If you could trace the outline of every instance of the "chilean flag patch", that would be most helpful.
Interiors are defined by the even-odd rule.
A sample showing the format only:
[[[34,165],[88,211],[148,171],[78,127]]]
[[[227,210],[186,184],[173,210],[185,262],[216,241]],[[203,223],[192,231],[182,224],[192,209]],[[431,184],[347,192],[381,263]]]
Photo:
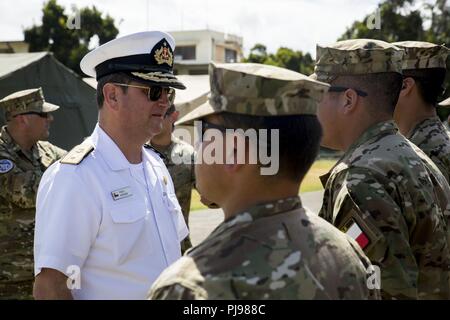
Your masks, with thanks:
[[[346,234],[355,240],[360,246],[363,250],[369,244],[369,240],[365,233],[364,233],[356,222],[353,222],[350,226],[346,232]]]

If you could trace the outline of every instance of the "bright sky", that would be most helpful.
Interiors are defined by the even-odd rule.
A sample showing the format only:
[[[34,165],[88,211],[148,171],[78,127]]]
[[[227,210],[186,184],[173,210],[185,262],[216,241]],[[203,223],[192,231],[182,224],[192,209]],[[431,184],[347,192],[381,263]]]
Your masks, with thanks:
[[[315,55],[315,44],[331,44],[356,20],[361,20],[368,14],[374,13],[380,0],[191,0],[58,0],[59,4],[65,6],[68,12],[74,3],[78,8],[95,5],[101,12],[110,14],[115,20],[121,35],[147,30],[159,30],[168,31],[210,29],[240,35],[244,40],[244,49],[246,54],[255,43],[264,43],[268,48],[269,52],[273,52],[281,46],[309,52]],[[43,0],[20,0],[8,1],[2,0],[0,4],[0,41],[9,40],[23,40],[23,29],[41,23]]]

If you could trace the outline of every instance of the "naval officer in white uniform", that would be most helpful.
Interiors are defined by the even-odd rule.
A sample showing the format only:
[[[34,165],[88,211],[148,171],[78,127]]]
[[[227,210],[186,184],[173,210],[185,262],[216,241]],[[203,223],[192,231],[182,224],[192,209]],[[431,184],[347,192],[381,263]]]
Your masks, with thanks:
[[[34,297],[40,299],[144,299],[149,287],[163,270],[180,257],[180,243],[188,233],[174,190],[171,178],[160,156],[144,143],[161,130],[163,117],[175,94],[175,89],[186,89],[173,74],[173,51],[175,47],[174,39],[167,33],[155,31],[134,34],[110,41],[86,55],[80,63],[83,72],[98,79],[97,98],[99,110],[99,120],[91,136],[45,172],[38,190],[34,249],[35,263]]]

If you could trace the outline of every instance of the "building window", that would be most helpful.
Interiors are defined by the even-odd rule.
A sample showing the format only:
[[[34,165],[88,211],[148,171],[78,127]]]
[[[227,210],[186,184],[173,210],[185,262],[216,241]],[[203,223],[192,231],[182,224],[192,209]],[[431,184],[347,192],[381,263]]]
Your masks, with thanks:
[[[175,49],[175,53],[174,53],[176,61],[177,60],[195,60],[196,58],[196,46],[177,46]]]
[[[234,50],[225,48],[225,62],[229,63],[233,63],[237,62],[237,52]]]

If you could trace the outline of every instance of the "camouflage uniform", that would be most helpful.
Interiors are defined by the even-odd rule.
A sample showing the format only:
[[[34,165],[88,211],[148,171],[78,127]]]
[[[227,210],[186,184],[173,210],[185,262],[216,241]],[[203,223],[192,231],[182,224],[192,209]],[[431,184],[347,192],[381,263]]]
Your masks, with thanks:
[[[373,264],[380,266],[381,272],[381,291],[383,299],[450,299],[449,268],[450,259],[445,216],[449,217],[450,201],[450,189],[444,177],[428,157],[418,148],[397,132],[397,128],[393,121],[383,121],[376,124],[366,130],[349,148],[330,172],[321,178],[325,191],[323,205],[319,215],[357,240]],[[365,69],[367,73],[378,72],[401,72],[401,56],[396,48],[384,42],[373,40],[352,40],[339,42],[331,48],[318,48],[316,72],[318,79],[330,79],[337,76],[361,74]],[[349,65],[342,65],[347,54],[354,58]],[[369,58],[374,51],[374,59]],[[325,60],[325,66],[320,65]]]
[[[355,242],[315,215],[306,212],[302,207],[300,198],[297,196],[260,203],[225,220],[202,243],[190,250],[180,259],[162,273],[149,292],[149,299],[365,299],[378,297],[378,291],[368,290],[366,272],[370,263]],[[237,112],[252,115],[312,114],[329,86],[291,71],[275,67],[255,64],[232,64],[220,65],[210,64],[211,97],[208,102],[185,116],[180,122],[189,123],[204,116],[221,112]],[[235,104],[239,100],[244,108],[238,110]]]
[[[186,224],[188,226],[192,189],[195,185],[194,162],[194,148],[189,144],[173,136],[172,136],[170,145],[164,148],[162,147],[153,145],[154,148],[163,155],[163,160],[172,178],[174,185],[177,198],[181,207]],[[182,254],[188,249],[192,247],[192,245],[189,235],[181,243]]]
[[[0,196],[0,299],[32,299],[32,287],[34,278],[33,269],[33,243],[35,216],[35,203],[38,186],[43,173],[51,164],[62,157],[67,152],[47,142],[39,141],[32,147],[31,151],[23,151],[10,135],[7,130],[7,126],[3,126],[0,132],[0,182],[1,189]],[[4,107],[8,118],[13,113],[17,114],[17,105],[6,104],[6,98],[0,101],[0,106]],[[27,112],[30,104],[24,102],[22,112]],[[22,101],[20,98],[14,101]]]
[[[450,98],[448,98],[438,103],[439,108],[440,107],[450,107]],[[445,118],[444,125],[447,131],[450,131],[450,114],[446,120]]]
[[[394,123],[389,121],[379,123],[365,132],[346,153],[334,168],[325,176],[321,177],[325,189],[324,202],[319,215],[332,223],[341,230],[347,231],[355,222],[368,239],[368,243],[362,243],[365,252],[372,262],[380,266],[382,291],[383,298],[415,298],[450,299],[448,270],[450,259],[446,235],[447,230],[444,214],[450,214],[442,204],[450,205],[450,189],[437,169],[419,149],[398,133]]]
[[[356,299],[376,297],[376,292],[370,292],[366,285],[366,270],[371,264],[355,242],[315,215],[303,209],[299,197],[294,197],[267,203],[249,209],[223,222],[198,246],[193,249],[162,274],[156,282],[150,295],[152,299],[330,299]]]
[[[415,144],[428,155],[438,167],[450,183],[450,135],[441,120],[436,116],[424,120],[417,124],[406,136],[409,140]],[[403,60],[403,71],[407,73],[408,70],[423,70],[433,68],[441,68],[446,69],[446,61],[448,54],[448,50],[446,47],[426,42],[412,41],[392,43],[396,46],[405,50],[405,56]]]
[[[428,155],[440,170],[449,183],[450,181],[450,132],[445,127],[440,118],[436,116],[424,120],[417,125],[406,137]]]

